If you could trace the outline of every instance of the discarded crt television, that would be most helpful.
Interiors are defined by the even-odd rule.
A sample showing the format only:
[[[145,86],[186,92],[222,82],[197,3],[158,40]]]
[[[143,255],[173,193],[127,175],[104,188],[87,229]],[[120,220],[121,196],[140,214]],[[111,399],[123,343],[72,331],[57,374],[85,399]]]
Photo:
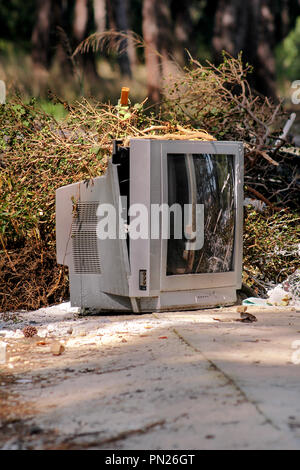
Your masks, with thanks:
[[[233,304],[236,300],[236,290],[241,288],[242,260],[243,174],[243,145],[239,142],[210,142],[186,140],[161,140],[132,138],[129,147],[122,147],[118,141],[114,141],[114,150],[105,175],[89,180],[59,188],[56,193],[57,262],[69,267],[71,305],[90,311],[146,312],[191,309]]]

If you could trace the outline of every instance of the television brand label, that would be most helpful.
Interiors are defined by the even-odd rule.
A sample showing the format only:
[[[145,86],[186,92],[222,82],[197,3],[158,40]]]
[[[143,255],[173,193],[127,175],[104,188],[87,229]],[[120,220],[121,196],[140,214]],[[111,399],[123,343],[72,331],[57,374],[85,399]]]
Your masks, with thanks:
[[[202,302],[203,300],[211,298],[215,298],[216,297],[215,292],[216,291],[211,291],[213,292],[208,292],[204,294],[198,295],[195,296],[195,302],[198,303]]]
[[[147,271],[144,269],[140,270],[139,271],[139,289],[143,291],[146,291],[147,289]]]

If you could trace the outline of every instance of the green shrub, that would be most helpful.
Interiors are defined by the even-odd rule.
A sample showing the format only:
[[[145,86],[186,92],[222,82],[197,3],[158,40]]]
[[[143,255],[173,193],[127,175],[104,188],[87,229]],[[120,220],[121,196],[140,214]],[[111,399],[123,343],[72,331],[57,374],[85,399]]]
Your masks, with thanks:
[[[276,57],[277,71],[279,76],[281,80],[288,80],[292,81],[300,79],[300,62],[299,58],[300,42],[300,17],[298,17],[296,23],[295,27],[282,42],[276,49]]]

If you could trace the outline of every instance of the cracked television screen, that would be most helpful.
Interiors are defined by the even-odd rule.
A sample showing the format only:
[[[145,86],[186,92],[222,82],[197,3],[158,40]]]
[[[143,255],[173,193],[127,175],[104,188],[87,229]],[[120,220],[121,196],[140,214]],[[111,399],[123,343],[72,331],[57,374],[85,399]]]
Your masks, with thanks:
[[[174,204],[180,205],[183,216],[181,218],[181,232],[184,236],[179,238],[176,233],[178,226],[175,214],[170,210],[170,234],[167,251],[167,267],[166,272],[169,276],[173,275],[207,273],[221,273],[233,271],[233,263],[235,228],[235,189],[234,156],[217,154],[168,154],[167,158],[168,166],[168,203],[170,207]],[[191,250],[189,246],[189,232],[199,235],[202,239],[200,246],[195,245]],[[186,209],[187,205],[191,208],[186,217]],[[197,212],[193,208],[197,207]]]

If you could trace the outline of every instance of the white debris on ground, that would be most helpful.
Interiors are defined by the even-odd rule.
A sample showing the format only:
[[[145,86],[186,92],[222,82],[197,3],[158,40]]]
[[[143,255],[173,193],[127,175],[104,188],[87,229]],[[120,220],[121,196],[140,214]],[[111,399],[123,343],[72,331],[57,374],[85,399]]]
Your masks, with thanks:
[[[296,308],[300,308],[300,268],[291,275],[282,283],[267,291],[267,299],[264,299],[252,297],[244,300],[243,305],[271,306],[278,306],[282,307],[289,306],[295,306]]]
[[[23,329],[25,326],[32,325],[38,327],[38,337],[42,338],[81,337],[80,342],[85,343],[84,336],[97,335],[102,337],[102,342],[104,342],[106,336],[110,338],[121,331],[128,333],[137,334],[143,331],[145,321],[144,316],[139,319],[135,317],[131,319],[128,314],[122,316],[127,319],[121,322],[122,314],[119,314],[118,322],[113,321],[115,317],[113,314],[110,318],[97,315],[79,316],[79,309],[71,306],[70,302],[64,302],[64,303],[30,312],[23,311],[18,313],[3,314],[6,318],[1,320],[0,314],[0,338],[13,339],[19,339],[24,338]],[[150,327],[163,326],[168,327],[170,321],[160,319],[159,321],[152,316],[149,320]],[[67,345],[71,345],[72,341],[70,339]],[[90,340],[87,338],[86,343]]]
[[[283,288],[289,292],[292,296],[293,300],[299,304],[300,300],[300,269],[297,269],[293,274],[288,277],[286,281],[283,282]]]
[[[2,331],[20,334],[25,326],[34,326],[39,334],[29,338],[1,338],[7,345],[7,362],[1,364],[0,429],[0,449],[175,449],[294,449],[300,446],[299,362],[300,317],[294,307],[250,308],[258,320],[254,322],[242,322],[236,306],[189,312],[166,312],[154,314],[95,315],[83,317],[70,311],[70,306],[64,304],[32,312],[10,313],[1,324]]]

